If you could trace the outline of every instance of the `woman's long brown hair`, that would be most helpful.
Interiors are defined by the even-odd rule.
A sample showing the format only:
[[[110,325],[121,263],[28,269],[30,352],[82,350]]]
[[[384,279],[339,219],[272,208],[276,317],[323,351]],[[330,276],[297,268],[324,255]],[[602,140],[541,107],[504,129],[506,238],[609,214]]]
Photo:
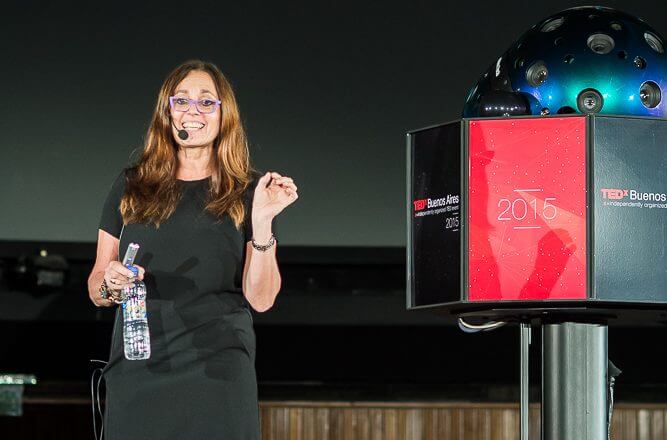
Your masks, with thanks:
[[[229,215],[238,229],[244,220],[245,212],[243,195],[250,182],[253,170],[250,165],[247,142],[232,87],[219,69],[211,63],[198,60],[182,63],[168,75],[161,87],[141,156],[135,165],[126,174],[126,188],[120,207],[124,223],[150,223],[157,227],[173,214],[181,196],[176,174],[178,168],[177,145],[173,137],[168,97],[174,93],[178,84],[192,71],[202,71],[208,73],[215,84],[222,111],[219,134],[213,142],[212,171],[209,200],[205,209],[221,220],[225,214]]]

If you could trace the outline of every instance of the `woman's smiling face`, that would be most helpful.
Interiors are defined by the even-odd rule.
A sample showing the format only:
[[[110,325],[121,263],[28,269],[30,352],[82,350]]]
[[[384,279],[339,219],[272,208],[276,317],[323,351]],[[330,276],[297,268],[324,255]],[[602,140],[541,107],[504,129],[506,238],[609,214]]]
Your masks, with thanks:
[[[199,147],[211,145],[220,132],[221,108],[217,103],[219,99],[214,82],[208,73],[196,70],[189,73],[176,87],[170,107],[170,113],[173,121],[172,134],[177,144],[182,147]],[[188,138],[184,141],[177,136],[180,129],[187,130]],[[199,101],[201,105],[195,105],[192,101],[190,104],[187,100]],[[188,109],[180,112],[179,108]]]

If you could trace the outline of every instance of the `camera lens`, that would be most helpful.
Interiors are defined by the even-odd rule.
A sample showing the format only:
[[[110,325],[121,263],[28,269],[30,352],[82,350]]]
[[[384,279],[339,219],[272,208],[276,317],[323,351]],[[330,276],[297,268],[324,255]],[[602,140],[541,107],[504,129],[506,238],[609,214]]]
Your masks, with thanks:
[[[594,34],[588,37],[587,43],[590,49],[595,53],[603,55],[608,53],[612,51],[615,45],[613,38],[608,35],[604,34]]]
[[[655,82],[651,81],[646,81],[641,85],[639,94],[642,103],[645,107],[650,108],[656,108],[661,101],[661,91],[659,86]]]
[[[602,109],[603,105],[603,98],[601,94],[597,90],[593,89],[586,89],[581,91],[577,98],[577,106],[582,113],[592,114],[590,113],[598,113]]]
[[[526,73],[526,78],[529,84],[534,87],[538,87],[546,81],[548,77],[548,69],[543,61],[536,61],[529,67]]]

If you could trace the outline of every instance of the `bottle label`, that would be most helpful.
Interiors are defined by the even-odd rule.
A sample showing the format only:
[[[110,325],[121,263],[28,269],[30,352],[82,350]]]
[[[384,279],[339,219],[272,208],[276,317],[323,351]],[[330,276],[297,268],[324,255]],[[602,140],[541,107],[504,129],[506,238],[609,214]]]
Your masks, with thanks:
[[[132,298],[126,302],[124,306],[124,312],[126,320],[138,320],[146,318],[146,304],[145,300],[141,300],[136,298]]]

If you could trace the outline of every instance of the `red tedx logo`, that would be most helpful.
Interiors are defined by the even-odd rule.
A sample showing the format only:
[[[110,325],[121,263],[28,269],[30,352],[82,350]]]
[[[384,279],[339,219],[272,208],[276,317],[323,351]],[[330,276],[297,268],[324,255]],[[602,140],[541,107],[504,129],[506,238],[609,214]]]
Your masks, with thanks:
[[[607,199],[618,200],[622,199],[627,196],[628,196],[628,191],[630,190],[620,189],[601,189],[603,199]]]
[[[413,201],[415,211],[420,211],[424,209],[426,207],[428,199],[419,199],[421,200],[417,200]]]

